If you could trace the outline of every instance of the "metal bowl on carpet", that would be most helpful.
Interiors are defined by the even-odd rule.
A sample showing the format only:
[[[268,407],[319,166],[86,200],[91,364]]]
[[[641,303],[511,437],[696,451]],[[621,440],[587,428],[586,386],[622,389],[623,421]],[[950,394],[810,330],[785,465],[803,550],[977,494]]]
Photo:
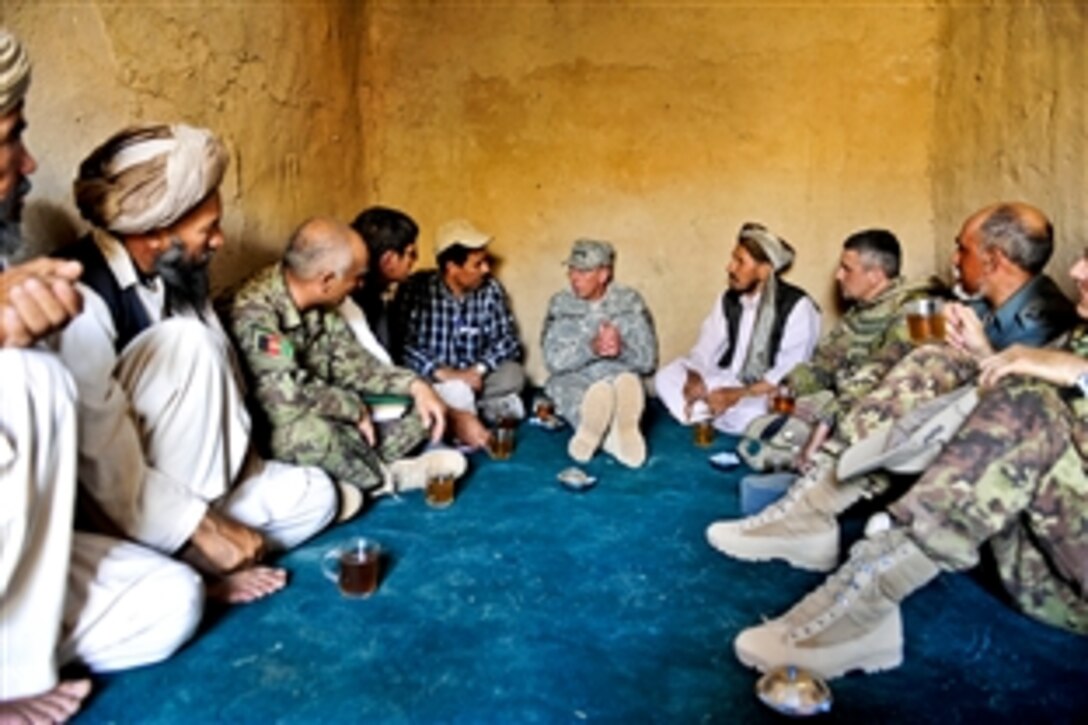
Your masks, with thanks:
[[[832,704],[832,695],[827,683],[811,672],[794,666],[784,666],[770,670],[757,681],[755,691],[761,701],[769,707],[780,713],[791,716],[808,716],[829,712]]]

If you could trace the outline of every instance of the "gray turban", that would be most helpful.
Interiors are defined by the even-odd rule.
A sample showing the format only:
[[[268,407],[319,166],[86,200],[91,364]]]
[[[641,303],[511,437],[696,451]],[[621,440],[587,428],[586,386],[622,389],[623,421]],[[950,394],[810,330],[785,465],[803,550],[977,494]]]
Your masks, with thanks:
[[[178,124],[134,127],[118,133],[96,149],[82,162],[74,187],[76,203],[83,217],[96,226],[120,234],[141,234],[168,227],[194,208],[220,185],[228,162],[228,155],[221,141],[208,130]]]
[[[17,38],[4,28],[0,28],[0,115],[5,115],[11,112],[23,99],[29,86],[31,73],[30,59],[26,51]]]
[[[794,253],[787,243],[769,231],[766,227],[756,223],[745,223],[741,229],[737,239],[744,239],[757,245],[764,253],[776,272],[780,272],[791,264],[794,258]]]

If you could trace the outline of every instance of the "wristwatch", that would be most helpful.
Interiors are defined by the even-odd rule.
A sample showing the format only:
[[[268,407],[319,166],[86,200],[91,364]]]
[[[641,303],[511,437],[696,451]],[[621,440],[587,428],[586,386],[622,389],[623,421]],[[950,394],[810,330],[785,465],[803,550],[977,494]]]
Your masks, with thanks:
[[[1088,397],[1088,371],[1079,375],[1075,380],[1074,385],[1079,391],[1083,397]]]
[[[487,365],[483,362],[478,362],[474,364],[473,368],[479,375],[484,376],[488,373],[489,369]]]

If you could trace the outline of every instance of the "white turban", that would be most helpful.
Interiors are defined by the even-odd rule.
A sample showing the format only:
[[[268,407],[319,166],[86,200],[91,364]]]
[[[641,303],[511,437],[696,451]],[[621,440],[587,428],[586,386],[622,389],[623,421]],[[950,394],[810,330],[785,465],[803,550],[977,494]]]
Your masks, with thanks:
[[[229,158],[222,143],[209,130],[178,124],[136,127],[120,132],[93,151],[83,162],[74,185],[76,203],[85,219],[97,226],[119,234],[140,234],[168,227],[194,208],[220,185]]]
[[[766,227],[756,223],[746,223],[741,229],[737,239],[744,239],[754,243],[763,251],[776,273],[780,272],[791,264],[794,258],[794,250],[783,240],[769,231]]]
[[[0,115],[5,115],[11,112],[23,99],[26,93],[30,82],[31,70],[30,59],[24,48],[17,38],[4,28],[0,28]]]

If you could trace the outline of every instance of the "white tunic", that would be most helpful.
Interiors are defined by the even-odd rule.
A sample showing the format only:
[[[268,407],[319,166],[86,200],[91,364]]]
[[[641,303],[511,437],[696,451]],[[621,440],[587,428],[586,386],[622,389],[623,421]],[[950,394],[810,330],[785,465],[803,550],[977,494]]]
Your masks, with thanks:
[[[720,294],[716,299],[711,311],[703,321],[698,339],[688,354],[671,362],[656,373],[655,380],[656,393],[676,420],[687,423],[682,389],[689,369],[699,373],[705,381],[708,389],[743,386],[740,375],[748,350],[761,296],[759,292],[740,297],[742,311],[737,332],[737,342],[729,368],[720,368],[718,363],[730,342]],[[810,358],[820,336],[820,313],[809,297],[804,297],[795,304],[786,320],[778,352],[763,379],[772,384],[777,384],[798,364]],[[751,420],[767,411],[767,396],[745,397],[715,419],[715,428],[735,434],[742,432]]]

